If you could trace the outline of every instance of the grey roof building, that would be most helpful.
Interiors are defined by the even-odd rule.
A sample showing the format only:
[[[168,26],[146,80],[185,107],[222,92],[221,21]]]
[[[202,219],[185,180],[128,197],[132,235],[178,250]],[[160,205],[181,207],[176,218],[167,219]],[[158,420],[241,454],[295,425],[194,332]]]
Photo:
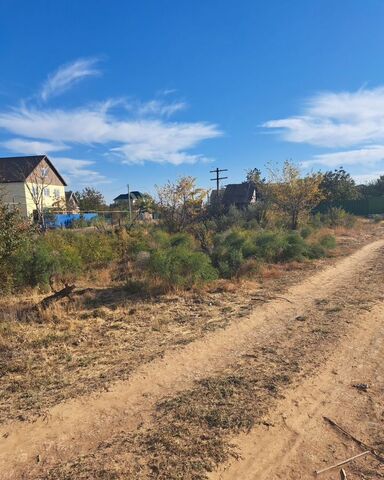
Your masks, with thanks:
[[[226,186],[222,199],[222,203],[227,207],[233,205],[239,208],[243,208],[257,200],[257,193],[256,188],[254,184],[250,182],[246,182],[239,184],[230,184]]]

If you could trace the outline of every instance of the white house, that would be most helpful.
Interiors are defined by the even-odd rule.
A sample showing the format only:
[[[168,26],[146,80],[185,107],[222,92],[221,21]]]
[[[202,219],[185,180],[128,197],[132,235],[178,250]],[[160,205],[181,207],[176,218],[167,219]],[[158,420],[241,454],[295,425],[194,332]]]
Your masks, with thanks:
[[[65,205],[65,187],[67,184],[47,156],[43,155],[36,156],[10,157],[0,158],[0,197],[2,202],[19,208],[22,214],[26,216],[32,216],[37,209],[36,201],[42,209],[54,207],[60,205]]]

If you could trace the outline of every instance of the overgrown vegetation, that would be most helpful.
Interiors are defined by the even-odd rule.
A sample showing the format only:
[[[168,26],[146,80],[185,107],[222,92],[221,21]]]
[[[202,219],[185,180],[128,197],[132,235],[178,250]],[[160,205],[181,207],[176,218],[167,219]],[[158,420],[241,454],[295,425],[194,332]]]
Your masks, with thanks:
[[[288,262],[294,260],[301,261],[325,256],[327,251],[335,246],[333,241],[325,243],[312,235],[324,219],[316,218],[317,224],[298,231],[291,232],[281,228],[268,228],[254,227],[252,215],[232,209],[230,213],[208,223],[196,222],[188,231],[181,233],[168,233],[161,224],[150,227],[139,225],[128,231],[124,228],[114,231],[94,231],[84,232],[67,230],[49,231],[42,235],[32,231],[14,215],[11,221],[2,223],[2,234],[0,238],[0,245],[2,276],[0,281],[3,292],[35,286],[45,291],[55,282],[67,283],[101,269],[108,267],[118,280],[144,285],[161,285],[165,288],[190,288],[220,278],[230,278],[257,274],[262,263]],[[5,219],[10,219],[7,212]]]
[[[353,227],[356,218],[339,207],[332,207],[324,213],[313,214],[313,209],[324,200],[355,196],[359,194],[350,176],[342,169],[323,174],[313,173],[302,176],[296,166],[286,161],[281,169],[270,169],[269,180],[263,179],[258,168],[247,172],[246,181],[257,189],[257,201],[246,206],[224,205],[219,202],[206,202],[207,191],[197,188],[195,178],[187,177],[158,188],[158,202],[146,199],[146,209],[157,212],[159,220],[153,223],[132,222],[113,230],[104,225],[88,231],[64,230],[37,232],[15,212],[8,211],[5,205],[1,207],[0,229],[1,291],[7,292],[30,287],[47,290],[55,281],[66,283],[108,267],[114,279],[125,282],[135,289],[147,288],[155,285],[164,288],[191,288],[221,278],[227,279],[258,275],[263,264],[310,260],[324,257],[336,244],[330,233],[321,234],[321,228]],[[85,189],[78,195],[84,206],[95,208],[104,204],[101,193],[90,189]]]

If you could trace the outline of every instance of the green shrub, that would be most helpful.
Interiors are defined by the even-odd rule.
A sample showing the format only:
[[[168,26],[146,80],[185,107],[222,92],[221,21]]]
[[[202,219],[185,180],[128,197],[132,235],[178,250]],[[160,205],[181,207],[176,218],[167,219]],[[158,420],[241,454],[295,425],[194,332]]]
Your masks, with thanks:
[[[284,248],[284,240],[283,236],[279,232],[265,231],[257,235],[255,243],[257,248],[256,253],[256,257],[263,261],[269,262],[273,262],[278,261]]]
[[[326,249],[332,249],[336,247],[336,239],[333,235],[329,234],[324,234],[326,235],[322,235],[319,239],[319,244],[325,248]]]
[[[217,273],[207,255],[201,252],[192,251],[185,246],[181,245],[167,249],[158,250],[152,253],[148,266],[151,275],[164,281],[168,286],[191,287],[217,278]]]
[[[326,251],[324,247],[320,244],[319,243],[315,243],[308,246],[307,255],[308,259],[317,259],[322,258],[326,256]]]
[[[29,243],[27,247],[20,252],[17,258],[16,279],[18,286],[24,287],[29,286],[33,287],[40,286],[40,287],[49,285],[49,278],[58,270],[58,265],[57,256],[55,256],[52,248],[41,237],[34,242]]]
[[[287,234],[283,235],[282,245],[282,249],[280,255],[279,260],[284,261],[290,261],[294,260],[301,261],[308,256],[308,246],[304,239],[296,232],[294,232]]]
[[[257,248],[254,242],[254,236],[250,231],[236,229],[232,231],[228,231],[222,234],[216,235],[214,239],[214,247],[212,255],[211,255],[214,266],[219,270],[221,276],[228,278],[235,276],[245,259],[254,257],[257,251]]]
[[[348,228],[352,228],[356,222],[356,216],[347,212],[343,208],[335,207],[330,207],[326,213],[320,214],[316,214],[313,220],[317,222],[320,220],[321,226],[332,226],[330,227],[343,226]]]
[[[305,239],[309,237],[313,231],[313,227],[312,229],[308,224],[301,229],[300,233],[302,237],[303,238]]]

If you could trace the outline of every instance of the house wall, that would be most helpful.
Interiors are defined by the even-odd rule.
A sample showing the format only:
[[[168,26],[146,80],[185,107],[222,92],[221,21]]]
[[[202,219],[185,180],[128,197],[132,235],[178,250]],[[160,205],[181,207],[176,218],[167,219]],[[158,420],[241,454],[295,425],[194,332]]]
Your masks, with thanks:
[[[26,197],[25,190],[25,186],[23,182],[16,182],[12,183],[0,183],[0,197],[5,204],[15,205],[15,208],[19,208],[23,215],[27,216]]]
[[[35,185],[35,184],[28,182],[28,188],[26,184],[21,182],[14,182],[10,183],[4,183],[0,184],[0,196],[3,202],[15,206],[15,208],[19,208],[22,215],[27,216],[31,216],[36,207],[29,189],[32,189]],[[61,198],[65,205],[65,191],[63,185],[50,185],[46,187],[47,194],[43,195],[43,206],[46,208],[51,208],[58,198]],[[38,185],[37,189],[42,187]]]
[[[52,185],[52,184],[44,187],[43,202],[43,208],[51,208],[56,201],[60,199],[65,203],[65,190],[63,185]],[[37,188],[41,189],[42,185],[37,184],[30,182],[24,185],[25,193],[25,208],[27,215],[31,215],[36,208],[31,192],[34,186]]]

